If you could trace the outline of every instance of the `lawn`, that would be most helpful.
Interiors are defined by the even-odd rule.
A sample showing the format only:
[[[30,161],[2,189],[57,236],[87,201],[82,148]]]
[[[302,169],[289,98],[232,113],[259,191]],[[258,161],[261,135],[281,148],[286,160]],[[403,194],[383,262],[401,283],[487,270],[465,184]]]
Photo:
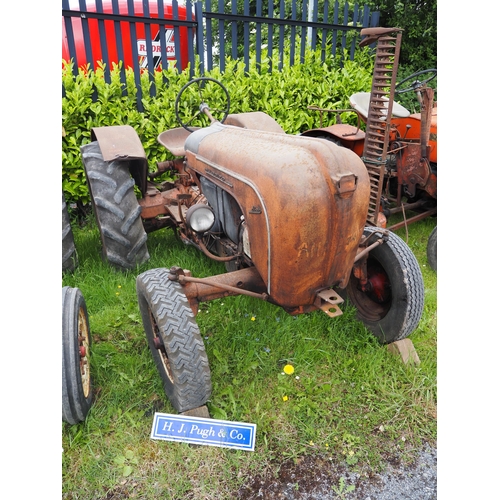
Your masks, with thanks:
[[[123,273],[112,270],[100,258],[100,237],[92,215],[83,225],[73,224],[79,265],[74,273],[64,275],[61,284],[80,288],[86,301],[92,335],[91,368],[95,394],[93,406],[85,422],[74,426],[62,423],[62,489],[64,499],[146,498],[185,499],[236,499],[238,490],[257,474],[276,472],[285,460],[299,460],[308,455],[318,455],[345,465],[353,470],[380,470],[388,456],[398,453],[408,462],[425,441],[435,445],[437,401],[437,275],[428,266],[426,255],[427,238],[436,224],[436,218],[425,219],[397,232],[409,245],[419,261],[425,284],[424,317],[411,337],[421,362],[419,366],[407,366],[380,344],[356,318],[352,306],[343,306],[343,315],[333,319],[321,312],[292,317],[276,306],[250,297],[231,297],[201,304],[197,319],[210,363],[213,389],[208,405],[211,417],[257,424],[255,452],[150,440],[154,412],[175,413],[166,396],[147,344],[140,316],[135,289],[135,277],[147,269],[177,265],[192,270],[193,276],[202,277],[224,272],[224,265],[209,260],[194,248],[185,246],[167,229],[148,235],[149,261],[133,272]],[[287,363],[294,367],[293,375],[286,375],[282,369]]]

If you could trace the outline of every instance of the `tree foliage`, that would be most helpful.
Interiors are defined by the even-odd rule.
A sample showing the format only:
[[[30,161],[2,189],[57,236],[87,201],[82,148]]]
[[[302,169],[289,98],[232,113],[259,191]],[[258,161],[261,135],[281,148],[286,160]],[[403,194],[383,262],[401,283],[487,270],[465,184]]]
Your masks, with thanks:
[[[380,11],[380,26],[403,28],[403,34],[400,58],[400,64],[412,72],[437,66],[437,0],[365,0],[371,9]]]

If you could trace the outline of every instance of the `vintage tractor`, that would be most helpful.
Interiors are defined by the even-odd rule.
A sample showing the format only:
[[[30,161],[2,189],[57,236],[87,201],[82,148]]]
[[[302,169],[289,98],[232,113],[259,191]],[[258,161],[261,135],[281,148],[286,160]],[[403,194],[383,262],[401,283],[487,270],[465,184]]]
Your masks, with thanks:
[[[434,90],[426,85],[437,76],[437,69],[429,69],[415,73],[396,84],[397,71],[402,34],[399,28],[368,28],[361,31],[364,37],[359,46],[365,46],[376,42],[374,69],[371,92],[360,92],[350,96],[351,109],[331,110],[312,106],[308,108],[320,112],[321,122],[320,128],[303,132],[303,136],[327,139],[354,151],[363,159],[370,176],[370,198],[367,223],[374,226],[387,227],[389,217],[397,213],[403,213],[403,220],[388,227],[392,231],[437,213],[437,104],[434,100]],[[395,94],[401,94],[414,91],[420,107],[420,112],[412,114],[406,108],[394,101]],[[437,228],[428,242],[429,263],[434,270],[437,263]],[[357,126],[341,122],[341,113],[354,112],[359,116]],[[324,112],[335,112],[338,123],[327,127],[322,126]],[[366,131],[361,130],[360,123],[364,122]],[[416,214],[408,217],[411,212]]]
[[[211,388],[209,363],[196,320],[199,302],[243,294],[273,303],[293,315],[320,310],[332,318],[342,314],[340,305],[346,297],[357,307],[359,317],[382,344],[406,338],[417,326],[423,310],[424,288],[419,265],[406,243],[392,232],[366,223],[370,199],[369,172],[358,155],[348,149],[318,138],[287,135],[272,118],[262,112],[229,114],[229,95],[221,83],[210,78],[197,78],[180,89],[175,104],[176,116],[182,126],[161,133],[157,139],[177,158],[161,163],[149,180],[147,159],[136,132],[129,126],[104,127],[92,129],[93,142],[81,148],[94,210],[101,235],[104,256],[117,268],[133,269],[148,258],[147,232],[164,227],[172,227],[186,244],[193,245],[210,258],[225,263],[228,272],[207,278],[194,278],[190,271],[176,266],[149,270],[137,276],[137,295],[148,343],[172,405],[181,412],[202,406],[210,396]],[[214,109],[208,107],[209,98],[222,97],[228,101]],[[153,184],[160,173],[169,173],[170,180]],[[138,200],[134,192],[135,183],[143,196]],[[208,126],[194,127],[202,119],[207,120]],[[194,99],[199,100],[195,109],[190,109]]]

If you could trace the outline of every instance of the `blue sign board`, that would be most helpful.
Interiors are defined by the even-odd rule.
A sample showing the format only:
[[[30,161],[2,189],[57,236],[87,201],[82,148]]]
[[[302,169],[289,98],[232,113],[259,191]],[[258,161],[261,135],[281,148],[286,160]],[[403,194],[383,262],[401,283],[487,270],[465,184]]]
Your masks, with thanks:
[[[256,432],[256,424],[245,423],[187,416],[183,415],[176,415],[160,413],[155,413],[151,434],[151,439],[185,442],[193,444],[232,448],[241,450],[254,451]]]

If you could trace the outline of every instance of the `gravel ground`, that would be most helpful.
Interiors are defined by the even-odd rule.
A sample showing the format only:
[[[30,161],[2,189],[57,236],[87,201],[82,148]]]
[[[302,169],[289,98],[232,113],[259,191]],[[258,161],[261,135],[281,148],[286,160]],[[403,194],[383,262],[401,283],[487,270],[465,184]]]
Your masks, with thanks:
[[[430,500],[437,499],[437,449],[427,445],[417,455],[415,462],[409,466],[405,466],[396,457],[387,462],[385,471],[379,474],[371,473],[351,473],[346,467],[318,457],[308,457],[296,463],[288,462],[283,464],[277,477],[268,477],[256,476],[239,490],[237,498],[246,500],[255,499],[273,500],[277,499],[298,500],[332,500],[336,499],[355,500]],[[343,491],[338,490],[342,480],[345,486]],[[348,485],[354,485],[354,491],[347,491]]]

